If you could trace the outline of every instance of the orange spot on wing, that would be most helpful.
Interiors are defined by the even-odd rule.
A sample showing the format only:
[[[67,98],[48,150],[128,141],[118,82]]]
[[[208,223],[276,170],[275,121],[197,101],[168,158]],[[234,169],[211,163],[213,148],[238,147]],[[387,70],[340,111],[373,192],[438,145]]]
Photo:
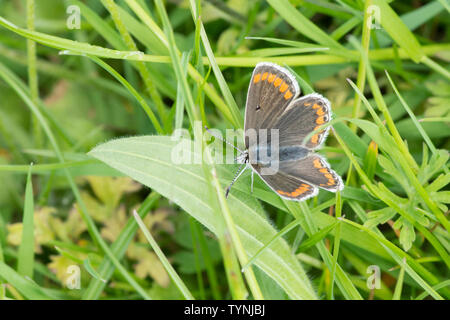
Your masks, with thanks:
[[[321,183],[320,186],[324,187],[329,186],[335,186],[336,184],[336,180],[335,180],[332,178],[328,179],[328,180],[326,184],[325,183]]]
[[[316,120],[316,123],[320,125],[321,124],[325,123],[324,118],[322,115],[320,118],[319,116]]]
[[[286,100],[290,99],[293,95],[291,91],[289,90],[285,93],[284,97]]]
[[[279,84],[281,84],[283,80],[281,78],[277,78],[274,82],[274,86],[277,87],[281,85]]]
[[[326,168],[322,168],[324,169],[320,169],[319,172],[324,173],[328,173],[328,169]]]
[[[266,73],[263,73],[261,80],[263,80],[263,81],[267,79],[268,75],[268,72],[264,72]]]
[[[318,109],[316,113],[317,115],[321,116],[325,114],[325,113],[322,108],[320,109]]]
[[[313,137],[311,138],[311,142],[315,144],[317,143],[319,138],[318,134],[317,134],[313,135]]]
[[[280,87],[279,90],[282,94],[284,92],[288,89],[289,85],[284,82],[283,82]]]
[[[321,108],[318,104],[314,104],[312,108],[315,109]]]
[[[275,74],[270,74],[268,78],[268,82],[271,83],[275,80],[276,76]]]
[[[319,159],[316,159],[313,161],[314,167],[318,168],[322,168],[322,165]]]
[[[286,192],[281,190],[277,190],[277,191],[279,194],[291,197],[296,197],[308,191],[310,191],[310,186],[306,184],[303,184],[298,187],[298,188],[291,192]]]
[[[261,74],[259,73],[255,75],[254,80],[254,81],[252,82],[257,83],[259,82],[261,78]]]
[[[306,102],[307,103],[303,103],[305,104],[303,105],[308,107],[312,104],[310,102]]]

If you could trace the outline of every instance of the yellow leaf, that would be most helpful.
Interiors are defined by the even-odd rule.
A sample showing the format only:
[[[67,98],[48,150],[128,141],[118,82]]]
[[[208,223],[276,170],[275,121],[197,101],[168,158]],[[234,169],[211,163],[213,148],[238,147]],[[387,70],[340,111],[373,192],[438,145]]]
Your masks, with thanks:
[[[142,186],[138,183],[131,179],[127,177],[106,177],[90,176],[86,178],[90,185],[93,191],[96,196],[101,202],[105,204],[109,204],[110,207],[115,208],[118,204],[122,196],[126,193],[134,192],[139,190]]]
[[[35,251],[38,253],[42,252],[41,245],[55,239],[55,233],[52,227],[52,219],[56,219],[52,215],[56,210],[50,207],[37,208],[34,214],[34,222],[35,224],[34,229],[35,247]],[[7,226],[8,233],[7,240],[9,244],[16,246],[20,245],[22,237],[22,232],[23,228],[22,223],[14,223]]]
[[[52,226],[58,238],[64,241],[68,241],[75,242],[79,239],[80,234],[86,230],[86,226],[79,213],[74,206],[70,211],[67,219],[63,221],[59,218],[54,218],[52,221]]]
[[[89,212],[95,221],[102,222],[107,220],[112,214],[114,207],[107,206],[99,202],[96,198],[92,197],[89,193],[85,192],[81,192],[81,196]],[[75,204],[76,208],[77,208],[78,212],[80,211],[78,206],[79,205]]]
[[[148,276],[154,279],[157,284],[163,287],[167,287],[170,283],[170,279],[164,267],[154,252],[145,247],[131,244],[126,254],[132,259],[138,262],[134,265],[134,269],[137,277],[143,279]]]
[[[22,235],[23,226],[22,223],[15,223],[7,225],[7,229],[8,233],[7,238],[7,242],[12,245],[15,246],[19,246],[21,241]]]
[[[50,255],[51,262],[47,264],[48,267],[64,285],[67,279],[73,274],[72,266],[77,266],[80,268],[81,276],[83,273],[83,267],[78,265],[78,264],[69,258],[65,256],[61,255]],[[71,252],[75,257],[82,259],[82,260],[86,258],[85,254]]]
[[[125,212],[125,208],[124,206],[120,206],[118,210],[108,219],[104,222],[104,226],[101,230],[101,234],[103,238],[110,240],[111,242],[115,241],[115,240],[120,233],[121,231],[124,227],[127,221],[127,217]]]

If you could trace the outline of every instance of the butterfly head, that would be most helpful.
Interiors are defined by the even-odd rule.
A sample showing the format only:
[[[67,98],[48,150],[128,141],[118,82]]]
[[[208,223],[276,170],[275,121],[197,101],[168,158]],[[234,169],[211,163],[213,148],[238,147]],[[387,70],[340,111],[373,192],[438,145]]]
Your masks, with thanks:
[[[248,150],[246,150],[244,151],[238,155],[236,159],[237,163],[241,164],[244,163],[248,163],[249,161],[249,155]]]

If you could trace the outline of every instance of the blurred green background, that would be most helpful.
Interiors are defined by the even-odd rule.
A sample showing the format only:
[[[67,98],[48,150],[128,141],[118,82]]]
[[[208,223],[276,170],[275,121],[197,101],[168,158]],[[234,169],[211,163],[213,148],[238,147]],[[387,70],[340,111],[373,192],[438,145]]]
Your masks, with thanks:
[[[436,292],[436,297],[449,298],[448,284],[450,239],[445,223],[448,217],[448,164],[450,101],[449,65],[449,1],[369,1],[355,0],[257,1],[245,0],[163,1],[168,20],[164,19],[157,1],[126,1],[0,0],[0,111],[0,283],[6,284],[0,294],[2,298],[105,299],[139,299],[146,296],[155,299],[183,299],[186,295],[140,231],[130,229],[133,208],[145,211],[144,223],[192,296],[198,299],[254,298],[258,288],[267,299],[311,298],[334,299],[410,299]],[[330,99],[335,119],[364,119],[380,127],[385,125],[398,144],[397,133],[406,146],[383,145],[358,124],[338,120],[335,128],[355,156],[373,184],[384,183],[387,190],[384,198],[373,192],[332,133],[322,151],[349,186],[340,196],[324,192],[300,209],[312,211],[314,225],[310,230],[301,223],[282,235],[286,253],[307,276],[303,285],[314,294],[290,291],[282,283],[282,271],[253,268],[256,286],[249,274],[229,278],[230,272],[244,265],[238,246],[227,250],[230,241],[199,223],[196,215],[174,199],[158,194],[158,188],[150,189],[86,154],[97,145],[115,138],[146,135],[169,135],[178,125],[189,129],[196,115],[206,125],[223,130],[242,126],[247,89],[254,64],[266,60],[290,67],[299,78],[303,92],[316,91]],[[299,218],[294,209],[280,200],[259,180],[256,195],[249,194],[248,175],[236,188],[267,224],[273,234]],[[403,253],[395,252],[400,259],[409,254],[407,268],[383,250],[379,240],[366,230],[334,224],[337,209],[348,219],[376,232]],[[119,256],[123,271],[113,267],[98,238],[109,246],[122,235]],[[173,49],[179,56],[182,68],[187,68],[187,84],[193,103],[191,107],[170,56]],[[367,266],[381,266],[381,289],[372,290],[366,286]],[[142,52],[163,63],[135,61],[125,52],[116,60],[107,49]],[[67,289],[68,265],[80,266],[81,280],[79,291]],[[35,104],[52,131],[64,159],[63,165],[40,119],[29,108]],[[381,21],[373,29],[364,26],[370,18],[366,10],[372,3],[381,7]],[[80,29],[68,29],[68,20],[75,17],[66,11],[71,4],[81,8]],[[355,82],[381,119],[378,124],[347,80]],[[236,166],[220,167],[222,190],[231,178]],[[77,53],[96,55],[124,78],[122,82],[99,62]],[[397,161],[395,150],[400,150],[411,167],[413,177]],[[133,4],[151,17],[161,34],[152,29]],[[92,220],[80,215],[79,199],[83,202]],[[217,61],[207,58],[206,38]],[[370,69],[358,50],[369,52]],[[397,96],[385,73],[386,69],[399,91]],[[361,244],[350,241],[357,231],[361,236]],[[194,3],[201,19],[193,19]],[[26,182],[30,162],[34,174]],[[150,121],[146,104],[157,120]],[[134,88],[143,101],[138,101],[130,88]],[[172,34],[174,42],[160,40]],[[213,208],[220,200],[215,200],[207,199]],[[79,43],[88,43],[102,48],[90,48]],[[417,182],[424,186],[424,192],[417,191]],[[71,54],[60,54],[60,50],[69,49]],[[430,210],[427,198],[436,205]],[[28,28],[40,32],[23,33]],[[27,196],[26,185],[33,188]],[[66,44],[62,39],[77,41]],[[155,130],[155,121],[162,127]]]

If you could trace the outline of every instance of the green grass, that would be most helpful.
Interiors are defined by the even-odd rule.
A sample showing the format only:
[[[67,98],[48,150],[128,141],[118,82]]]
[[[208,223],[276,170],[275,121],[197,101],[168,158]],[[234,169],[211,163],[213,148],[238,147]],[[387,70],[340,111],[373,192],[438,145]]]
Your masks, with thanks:
[[[449,182],[450,53],[448,7],[447,1],[430,1],[420,6],[382,0],[356,1],[243,1],[238,7],[232,1],[216,7],[215,2],[190,0],[186,8],[159,0],[103,0],[98,2],[26,0],[17,8],[11,3],[0,5],[0,178],[4,191],[0,195],[0,299],[449,299],[449,273],[450,263]],[[237,166],[215,163],[210,147],[219,148],[219,144],[203,140],[203,125],[221,130],[242,128],[246,95],[252,67],[260,61],[272,61],[290,69],[297,78],[304,94],[317,91],[331,100],[333,115],[331,134],[321,151],[345,182],[345,189],[335,194],[323,191],[316,197],[301,203],[282,200],[257,177],[252,194],[248,171],[236,183],[227,199],[224,194]],[[69,30],[66,26],[66,6],[77,5],[81,11],[81,29]],[[381,289],[370,290],[367,286],[368,270],[375,265],[381,269]],[[81,268],[80,289],[72,290],[66,286],[71,264]],[[197,164],[178,164],[172,161],[172,153],[179,152],[199,160]],[[379,29],[375,28],[367,9],[374,4],[380,11]],[[180,128],[191,136],[181,144],[169,135]]]

